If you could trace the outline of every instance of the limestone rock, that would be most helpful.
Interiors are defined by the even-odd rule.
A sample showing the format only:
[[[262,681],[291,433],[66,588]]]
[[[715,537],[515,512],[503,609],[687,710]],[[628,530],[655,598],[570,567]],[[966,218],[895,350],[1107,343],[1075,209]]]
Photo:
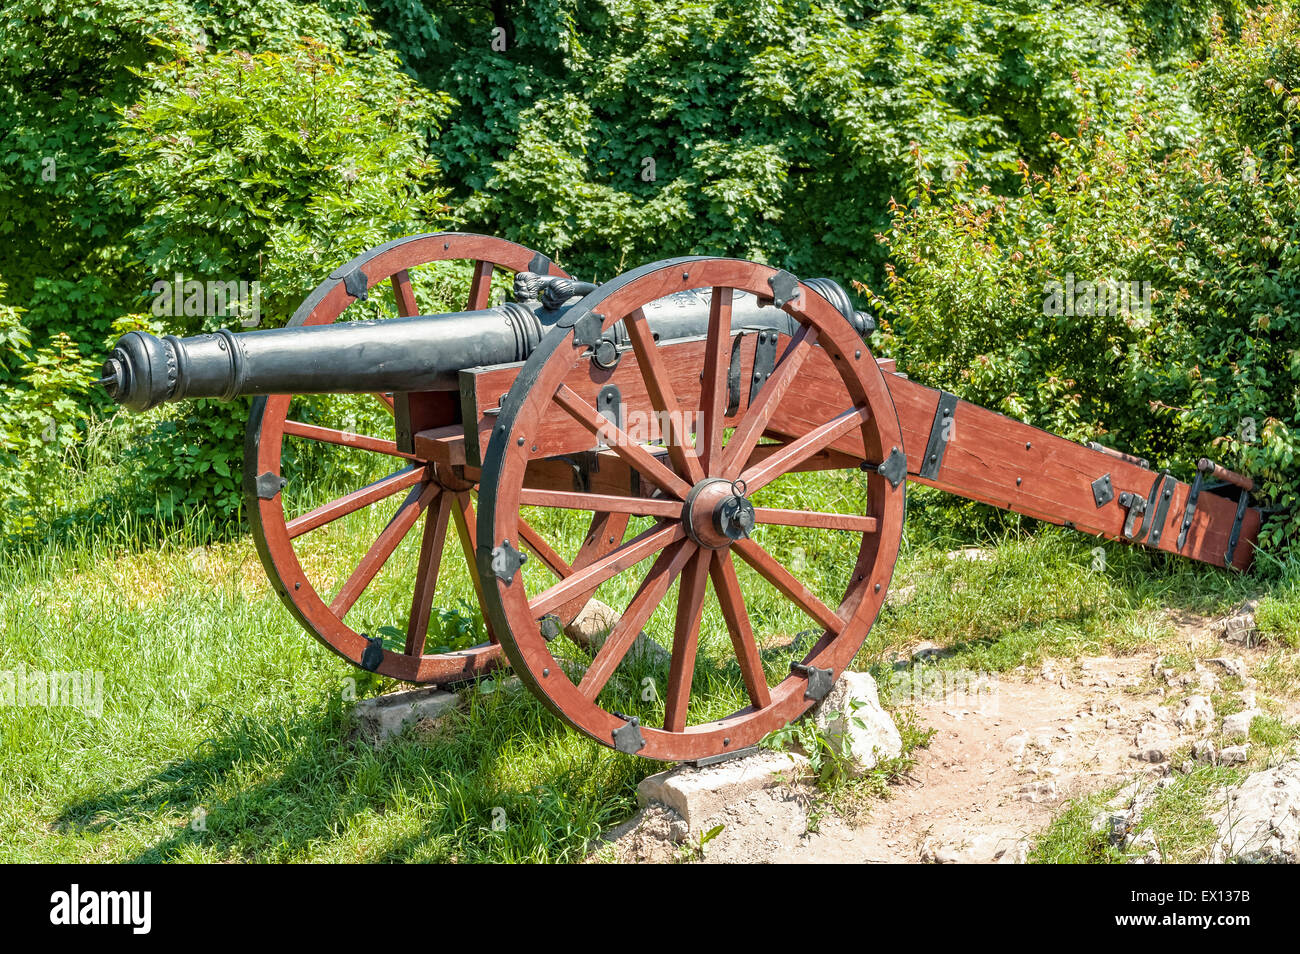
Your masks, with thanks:
[[[1223,809],[1212,818],[1219,833],[1211,856],[1214,862],[1300,863],[1300,760],[1293,759],[1280,766],[1251,775],[1239,786],[1227,792]]]
[[[1147,722],[1140,727],[1135,741],[1137,749],[1135,757],[1143,761],[1154,763],[1165,762],[1175,747],[1167,727],[1157,722]]]
[[[1255,621],[1255,615],[1258,608],[1258,600],[1251,599],[1246,601],[1231,614],[1218,622],[1214,628],[1216,635],[1225,641],[1246,646],[1255,645],[1258,641],[1258,632]]]
[[[1222,733],[1227,740],[1249,740],[1251,725],[1255,717],[1261,714],[1258,710],[1248,710],[1225,716],[1223,720]]]
[[[1193,695],[1184,700],[1183,708],[1175,717],[1175,724],[1182,729],[1190,731],[1212,724],[1215,714],[1210,699],[1202,695]]]
[[[898,757],[902,750],[902,740],[892,718],[880,704],[875,682],[869,673],[845,671],[827,695],[810,713],[818,728],[835,744],[843,744],[845,753],[851,758],[855,775],[873,769],[880,761]]]
[[[686,764],[649,776],[641,781],[637,788],[638,802],[643,807],[657,803],[672,809],[692,833],[700,831],[705,821],[723,812],[729,805],[743,800],[759,790],[782,784],[793,774],[799,774],[806,769],[807,761],[802,755],[761,750],[753,754],[702,768]]]
[[[593,651],[598,650],[620,617],[615,610],[599,600],[592,599],[565,629],[565,634],[579,644]],[[625,658],[631,663],[642,659],[661,667],[669,665],[671,655],[669,651],[642,632],[638,634]]]
[[[1230,765],[1243,764],[1248,760],[1249,744],[1240,744],[1242,745],[1228,746],[1223,748],[1219,754],[1219,760],[1222,765]]]
[[[381,746],[391,738],[401,733],[406,726],[425,719],[436,720],[459,704],[459,695],[436,688],[426,688],[398,692],[362,700],[357,703],[354,710],[361,736],[376,747]]]

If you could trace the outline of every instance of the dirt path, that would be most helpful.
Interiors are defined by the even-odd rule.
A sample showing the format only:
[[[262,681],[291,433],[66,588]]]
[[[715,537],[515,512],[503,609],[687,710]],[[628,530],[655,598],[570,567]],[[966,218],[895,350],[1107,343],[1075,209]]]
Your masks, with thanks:
[[[1198,662],[1190,672],[1174,672],[1160,667],[1161,654],[1153,650],[1123,657],[1097,657],[1045,664],[1038,672],[1003,675],[987,699],[963,693],[921,700],[915,707],[919,723],[936,730],[929,745],[912,753],[917,762],[906,781],[891,788],[891,798],[870,802],[864,815],[852,820],[816,809],[815,790],[785,785],[758,791],[709,821],[726,827],[706,848],[706,862],[1016,862],[1023,861],[1033,835],[1043,830],[1066,800],[1137,778],[1155,780],[1169,771],[1168,753],[1187,746],[1210,731],[1187,707],[1186,696],[1247,696],[1236,681],[1223,684],[1235,664],[1251,669],[1256,652],[1207,638],[1205,620],[1184,618],[1173,620]],[[684,850],[672,843],[671,815],[653,806],[615,835],[614,856],[627,862],[681,859]]]

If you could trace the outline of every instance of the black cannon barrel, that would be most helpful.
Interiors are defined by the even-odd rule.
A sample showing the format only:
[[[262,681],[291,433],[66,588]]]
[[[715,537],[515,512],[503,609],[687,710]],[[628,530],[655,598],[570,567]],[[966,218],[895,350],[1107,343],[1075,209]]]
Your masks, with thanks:
[[[121,338],[103,368],[101,382],[117,403],[139,412],[172,401],[201,398],[231,399],[241,395],[455,390],[462,369],[525,360],[566,309],[547,307],[539,302],[510,302],[496,307],[467,312],[237,332],[226,330],[185,338],[131,332]],[[645,313],[660,341],[703,335],[707,331],[709,293],[683,292],[658,300]],[[791,316],[748,295],[737,295],[733,304],[733,330],[750,327],[773,328],[793,334],[796,323]],[[815,279],[808,283],[839,308],[864,333],[871,328],[870,318],[853,310],[843,290],[827,280]],[[615,348],[627,345],[621,323],[606,334]]]

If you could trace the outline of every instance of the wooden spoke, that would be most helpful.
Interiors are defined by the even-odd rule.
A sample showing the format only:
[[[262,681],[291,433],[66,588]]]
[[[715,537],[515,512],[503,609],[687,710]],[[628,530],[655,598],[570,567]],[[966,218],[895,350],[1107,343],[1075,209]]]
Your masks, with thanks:
[[[590,591],[651,555],[685,538],[685,531],[679,521],[666,525],[657,525],[646,530],[539,594],[529,604],[531,613],[538,619],[581,594]]]
[[[731,555],[725,551],[714,551],[709,572],[717,594],[751,703],[760,709],[770,705],[771,699],[757,646]]]
[[[637,357],[642,377],[654,407],[667,422],[669,432],[666,436],[669,455],[678,470],[686,475],[692,485],[704,479],[705,473],[687,428],[682,409],[670,382],[670,376],[659,348],[642,310],[638,309],[625,319],[624,324]]]
[[[477,601],[477,606],[484,607],[483,586],[477,565],[476,518],[469,490],[455,493],[455,505],[452,509],[452,514]],[[490,642],[498,642],[491,623],[486,614],[483,615]]]
[[[683,571],[680,582],[670,670],[668,678],[664,727],[667,731],[682,732],[686,727],[690,692],[695,664],[703,604],[711,560],[710,552],[700,549],[693,555]]]
[[[851,531],[861,533],[875,533],[879,524],[875,517],[868,516],[755,507],[755,521],[759,524],[779,525],[817,529],[825,529]]]
[[[467,310],[473,311],[487,308],[490,300],[493,263],[486,261],[480,261],[476,263],[467,304]]]
[[[375,396],[390,413],[395,413],[394,399],[392,393],[375,393]]]
[[[733,548],[742,558],[788,598],[797,604],[812,618],[835,634],[840,633],[844,625],[840,617],[752,539],[741,539],[734,544]]]
[[[727,377],[730,367],[730,357],[733,290],[724,286],[712,289],[701,399],[701,418],[697,438],[702,466],[705,472],[710,473],[712,465],[719,460],[722,452],[723,425],[728,397]]]
[[[404,317],[414,316],[418,314],[418,309],[409,274],[405,268],[394,273],[391,278],[391,282],[398,315]]]
[[[424,466],[416,465],[401,470],[369,485],[321,506],[288,522],[286,526],[289,538],[292,539],[347,515],[423,481],[426,473]]]
[[[577,421],[594,434],[612,444],[610,448],[644,476],[665,491],[683,500],[692,487],[666,466],[653,454],[631,438],[612,421],[602,415],[591,405],[565,384],[560,386],[555,395],[555,401]]]
[[[817,328],[807,324],[794,336],[782,358],[759,392],[758,399],[749,408],[740,422],[727,446],[722,476],[727,479],[735,479],[763,434],[782,400],[793,383],[800,369],[811,353],[818,336]]]
[[[284,433],[317,441],[375,452],[411,460],[418,459],[413,455],[399,451],[393,441],[290,420],[286,420],[283,425]]]
[[[577,688],[588,699],[595,699],[623,659],[647,621],[664,597],[669,587],[687,561],[699,549],[694,543],[683,540],[672,545],[660,553],[627,609],[609,633]]]
[[[614,512],[596,512],[592,517],[587,536],[573,562],[574,571],[582,569],[609,552],[622,542],[629,522],[629,514]],[[566,625],[580,614],[594,593],[596,587],[594,584],[559,607],[555,612]]]
[[[405,651],[408,655],[422,655],[425,646],[433,598],[439,573],[441,556],[451,509],[451,493],[439,492],[436,509],[426,512],[419,561],[407,631]]]
[[[538,556],[546,567],[556,576],[562,579],[572,575],[573,569],[535,529],[521,518],[518,522],[518,527],[521,540]]]
[[[868,419],[870,415],[869,409],[864,407],[847,410],[830,421],[817,427],[791,442],[759,463],[744,471],[742,476],[747,488],[746,493],[753,493],[783,474],[788,472]]]
[[[678,519],[682,516],[683,504],[679,500],[629,497],[591,493],[546,490],[523,488],[518,497],[521,505],[538,506],[599,512],[621,513],[630,515],[649,516]]]
[[[437,484],[430,482],[413,489],[388,524],[368,550],[358,566],[339,591],[330,605],[331,611],[342,620],[365,589],[379,572],[428,504],[440,490]]]

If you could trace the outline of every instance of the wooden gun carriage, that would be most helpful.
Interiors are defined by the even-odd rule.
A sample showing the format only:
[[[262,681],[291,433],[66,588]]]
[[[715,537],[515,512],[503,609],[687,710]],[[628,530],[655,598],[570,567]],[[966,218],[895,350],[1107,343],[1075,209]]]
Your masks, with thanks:
[[[404,681],[446,685],[473,679],[506,664],[561,720],[605,745],[662,761],[699,761],[733,754],[794,719],[823,697],[858,652],[886,597],[901,538],[907,485],[911,481],[1080,531],[1243,571],[1250,565],[1262,515],[1249,501],[1252,481],[1202,459],[1191,486],[1125,453],[1066,440],[908,379],[871,354],[866,339],[874,325],[836,284],[752,262],[701,256],[656,262],[597,286],[576,281],[542,254],[487,235],[444,233],[405,238],[366,252],[332,273],[299,308],[286,328],[162,339],[134,331],[119,342],[100,380],[116,400],[137,410],[184,398],[252,396],[243,482],[256,545],[275,591],[309,633],[356,666]],[[291,438],[392,457],[393,473],[304,513],[288,516],[282,461]],[[459,652],[425,652],[444,543],[453,524],[485,619],[488,641]],[[399,494],[404,495],[392,518],[341,584],[329,587],[298,545],[319,527]],[[346,623],[349,612],[400,544],[420,524],[418,565],[409,602],[392,611],[400,640],[358,632]],[[394,416],[391,436],[363,435],[290,417],[296,394],[373,393]],[[799,505],[797,480],[778,507],[764,501],[789,475],[832,468],[862,474],[866,505],[852,514]],[[419,316],[410,270],[446,259],[474,263],[464,313]],[[650,694],[617,675],[632,664],[634,642],[662,603],[671,610],[669,657]],[[845,556],[836,579],[808,578],[789,548],[765,543],[775,527],[816,535]],[[564,631],[592,597],[623,593],[616,621],[602,640],[576,648]],[[729,714],[715,712],[716,661],[702,679],[700,646],[724,646],[744,704]],[[755,587],[771,587],[783,605],[814,621],[812,635],[793,643],[784,613],[750,613]],[[564,556],[540,528],[559,510],[589,521],[577,551]],[[390,285],[397,315],[387,320],[336,322],[347,306]],[[489,306],[494,271],[515,272],[513,301]]]

